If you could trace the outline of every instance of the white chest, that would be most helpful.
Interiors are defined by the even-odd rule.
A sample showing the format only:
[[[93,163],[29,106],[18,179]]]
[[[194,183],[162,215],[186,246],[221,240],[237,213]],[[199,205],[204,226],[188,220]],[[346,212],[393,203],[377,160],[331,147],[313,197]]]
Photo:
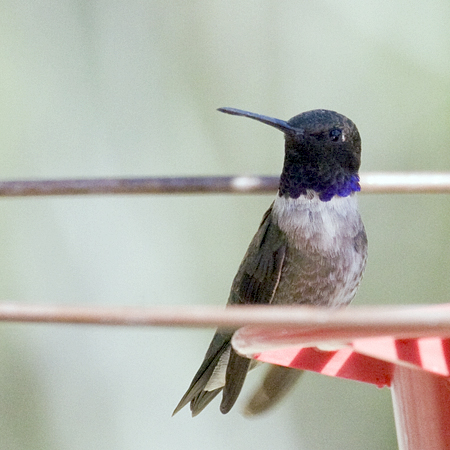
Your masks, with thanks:
[[[324,252],[334,253],[340,249],[339,241],[355,236],[363,226],[358,212],[356,196],[353,194],[347,197],[334,197],[328,202],[321,201],[316,193],[309,191],[307,196],[301,196],[296,199],[285,197],[277,197],[274,203],[272,213],[278,225],[286,234],[292,245],[299,249],[305,246],[305,243]]]

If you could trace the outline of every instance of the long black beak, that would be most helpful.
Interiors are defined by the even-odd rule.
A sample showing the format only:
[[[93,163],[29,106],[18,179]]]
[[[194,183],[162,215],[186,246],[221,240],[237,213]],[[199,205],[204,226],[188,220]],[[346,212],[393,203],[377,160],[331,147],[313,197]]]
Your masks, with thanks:
[[[233,108],[225,107],[221,108],[218,108],[218,111],[232,115],[242,116],[250,118],[261,122],[276,128],[280,130],[284,133],[288,135],[295,135],[302,134],[302,130],[295,128],[288,124],[288,122],[278,119],[254,113]]]

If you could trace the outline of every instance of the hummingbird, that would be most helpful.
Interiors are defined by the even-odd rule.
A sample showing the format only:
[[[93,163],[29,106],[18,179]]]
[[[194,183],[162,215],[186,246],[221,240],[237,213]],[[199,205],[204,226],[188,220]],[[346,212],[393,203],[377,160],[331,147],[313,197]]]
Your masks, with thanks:
[[[355,295],[365,268],[367,256],[367,235],[357,207],[356,192],[360,191],[359,174],[361,151],[361,139],[356,126],[350,119],[334,111],[320,109],[304,112],[286,121],[233,108],[224,107],[217,110],[224,113],[251,118],[283,131],[285,139],[285,157],[276,198],[262,218],[259,228],[251,242],[231,286],[227,305],[308,305],[336,308],[348,305]],[[218,328],[206,353],[204,360],[173,414],[189,403],[193,418],[198,414],[222,391],[220,410],[224,415],[230,411],[239,395],[248,372],[255,364],[249,359],[238,354],[231,346],[232,331]],[[259,413],[267,409],[287,393],[302,371],[273,365],[262,385],[248,405],[247,414]]]

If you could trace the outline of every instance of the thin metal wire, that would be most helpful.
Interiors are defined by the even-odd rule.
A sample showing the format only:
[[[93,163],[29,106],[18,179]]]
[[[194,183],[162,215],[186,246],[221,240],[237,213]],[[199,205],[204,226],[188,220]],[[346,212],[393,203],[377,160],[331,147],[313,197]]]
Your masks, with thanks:
[[[353,308],[342,311],[321,310],[302,307],[266,308],[252,307],[229,308],[222,310],[210,307],[142,308],[120,307],[78,307],[13,304],[0,302],[0,321],[106,325],[209,327],[218,326],[236,328],[244,325],[285,327],[291,326],[320,329],[323,334],[325,327],[332,335],[338,329],[345,333],[351,333],[355,336],[384,334],[388,331],[396,333],[402,337],[428,335],[450,336],[450,312],[435,311],[429,307],[416,313],[417,308]],[[7,181],[0,182],[0,197],[75,195],[145,194],[230,193],[250,194],[275,192],[278,186],[279,177],[236,176],[232,177],[117,178]],[[450,193],[450,173],[404,172],[392,173],[366,173],[361,175],[362,193]]]
[[[450,305],[414,306],[353,307],[343,310],[334,310],[304,306],[274,306],[270,308],[262,306],[238,306],[223,308],[207,306],[149,307],[66,306],[62,305],[32,305],[13,303],[0,303],[0,322],[23,322],[121,326],[205,327],[218,327],[234,329],[247,325],[254,327],[275,328],[294,328],[300,331],[305,340],[350,339],[357,337],[372,337],[386,334],[403,338],[427,336],[450,336]]]
[[[275,193],[278,187],[279,177],[261,176],[226,176],[222,177],[164,177],[124,178],[71,179],[51,180],[17,180],[0,182],[0,197],[83,195],[140,194],[212,194],[223,193],[246,194],[256,194]],[[361,174],[362,193],[450,193],[450,173],[426,172],[375,172]]]

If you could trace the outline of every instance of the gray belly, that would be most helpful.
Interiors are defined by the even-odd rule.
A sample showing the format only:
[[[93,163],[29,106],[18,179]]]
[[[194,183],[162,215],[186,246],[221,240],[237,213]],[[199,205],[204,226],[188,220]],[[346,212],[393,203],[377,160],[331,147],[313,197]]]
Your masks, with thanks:
[[[365,232],[362,236],[341,242],[337,247],[339,251],[333,255],[326,255],[316,252],[288,247],[283,266],[279,283],[271,304],[302,304],[329,307],[345,306],[352,300],[355,295],[365,267],[367,254]]]

